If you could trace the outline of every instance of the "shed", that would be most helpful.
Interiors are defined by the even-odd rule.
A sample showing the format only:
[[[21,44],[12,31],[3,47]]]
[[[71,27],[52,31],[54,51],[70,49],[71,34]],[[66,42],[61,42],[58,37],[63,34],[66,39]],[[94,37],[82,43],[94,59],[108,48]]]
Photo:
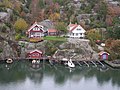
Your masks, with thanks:
[[[104,51],[102,51],[98,53],[100,60],[108,60],[108,58],[110,54]]]

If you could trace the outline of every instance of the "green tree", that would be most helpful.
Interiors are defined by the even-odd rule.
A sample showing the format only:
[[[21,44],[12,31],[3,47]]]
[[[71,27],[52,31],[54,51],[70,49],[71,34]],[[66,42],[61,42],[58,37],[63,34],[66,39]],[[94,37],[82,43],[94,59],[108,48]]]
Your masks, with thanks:
[[[120,39],[120,27],[116,26],[112,27],[107,28],[107,38]]]
[[[28,24],[27,23],[24,19],[21,18],[19,19],[15,22],[14,27],[17,33],[18,31],[18,33],[21,32],[22,32],[27,29]]]
[[[65,33],[67,32],[67,25],[63,22],[57,22],[55,28],[59,31]]]
[[[107,11],[107,7],[106,3],[102,2],[100,3],[100,7],[98,11],[98,18],[103,21],[107,20],[106,19]]]
[[[99,31],[92,29],[88,31],[87,31],[86,35],[87,33],[87,38],[91,40],[100,40],[101,39],[101,35],[100,35]]]
[[[5,6],[7,8],[13,8],[13,4],[9,1],[11,0],[3,0],[3,4],[2,2],[3,6]]]
[[[116,56],[120,58],[120,40],[113,40],[111,44],[111,45],[110,49],[114,52],[116,53],[114,54],[118,55]]]

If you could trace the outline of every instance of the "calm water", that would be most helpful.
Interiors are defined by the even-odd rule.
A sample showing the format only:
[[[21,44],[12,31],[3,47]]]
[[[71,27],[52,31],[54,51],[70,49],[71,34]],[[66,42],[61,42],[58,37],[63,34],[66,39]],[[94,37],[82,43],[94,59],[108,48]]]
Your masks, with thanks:
[[[7,65],[5,64],[0,64],[0,90],[120,90],[120,70],[114,70],[110,69],[106,71],[102,71],[98,68],[83,68],[77,67],[71,71],[70,69],[66,67],[66,68],[60,65],[56,66],[57,67],[52,67],[48,64],[47,63],[43,65],[41,69],[37,71],[30,68],[30,63],[28,62],[23,61],[21,62],[16,62],[13,64],[5,66]]]

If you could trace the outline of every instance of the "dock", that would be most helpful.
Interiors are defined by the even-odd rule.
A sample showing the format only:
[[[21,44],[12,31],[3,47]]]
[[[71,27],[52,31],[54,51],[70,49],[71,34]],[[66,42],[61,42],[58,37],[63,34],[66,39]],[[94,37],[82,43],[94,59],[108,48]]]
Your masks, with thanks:
[[[104,61],[104,63],[111,67],[115,69],[120,69],[120,61],[118,64],[116,60],[116,63],[112,61]]]
[[[114,63],[111,61],[104,60],[106,61],[100,60],[75,60],[77,61],[73,60],[72,60],[75,65],[79,67],[84,67],[84,66],[89,68],[89,67],[93,66],[91,67],[105,67],[107,65],[111,67],[116,69],[117,67],[117,69],[120,68],[120,62],[119,64],[115,63]],[[52,59],[48,57],[43,57],[39,59],[24,58],[11,58],[13,61],[14,64],[14,61],[23,61],[24,60],[29,61],[36,60],[40,60],[41,63],[44,62],[44,61],[49,63],[50,65],[54,67],[54,64],[63,64],[63,66],[65,62],[66,62],[68,61],[64,61],[57,59]],[[2,62],[6,62],[7,64],[6,60],[7,62],[7,58],[3,60],[0,60]]]

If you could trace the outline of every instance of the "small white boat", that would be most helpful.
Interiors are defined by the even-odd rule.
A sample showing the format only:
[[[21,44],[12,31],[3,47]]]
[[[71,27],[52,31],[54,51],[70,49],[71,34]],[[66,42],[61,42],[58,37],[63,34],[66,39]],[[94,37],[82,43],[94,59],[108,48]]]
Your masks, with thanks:
[[[75,65],[72,61],[71,59],[70,59],[67,64],[68,64],[69,67],[74,68],[75,66]]]
[[[9,64],[13,62],[14,61],[10,58],[9,58],[5,61]]]

